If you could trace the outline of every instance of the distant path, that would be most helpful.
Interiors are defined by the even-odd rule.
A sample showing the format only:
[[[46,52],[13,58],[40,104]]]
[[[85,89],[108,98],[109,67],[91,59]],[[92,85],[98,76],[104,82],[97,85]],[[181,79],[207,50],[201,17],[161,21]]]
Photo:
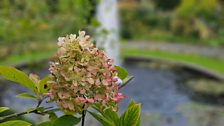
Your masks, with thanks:
[[[190,54],[195,54],[203,56],[219,58],[224,60],[224,48],[218,47],[210,47],[202,45],[193,45],[184,43],[180,43],[162,42],[154,42],[136,41],[129,41],[122,45],[124,48],[128,48],[145,49],[160,50],[165,51],[181,53]]]

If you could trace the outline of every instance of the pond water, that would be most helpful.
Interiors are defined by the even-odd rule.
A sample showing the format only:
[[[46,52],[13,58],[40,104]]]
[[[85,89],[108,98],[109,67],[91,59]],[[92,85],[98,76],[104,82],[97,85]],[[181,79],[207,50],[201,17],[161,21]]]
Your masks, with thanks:
[[[141,103],[141,108],[143,113],[156,114],[164,115],[165,116],[170,118],[175,118],[175,122],[171,122],[171,120],[170,119],[168,123],[172,123],[176,126],[180,126],[186,123],[186,119],[182,116],[182,114],[176,111],[177,106],[179,106],[190,102],[190,99],[186,95],[179,91],[177,86],[175,84],[177,83],[178,77],[174,72],[168,70],[150,69],[146,67],[140,67],[133,65],[128,65],[124,66],[126,67],[130,74],[134,76],[135,78],[128,86],[124,87],[121,91],[122,92],[128,97],[122,104],[121,102],[121,107],[122,109],[127,106],[131,98],[133,98],[136,102]]]
[[[188,90],[185,90],[184,81],[182,81],[189,73],[183,71],[179,72],[173,69],[161,69],[150,67],[143,65],[139,65],[131,63],[125,63],[124,67],[128,70],[129,74],[135,77],[134,80],[129,83],[129,85],[121,89],[121,92],[125,94],[127,97],[123,102],[119,104],[121,108],[120,111],[124,111],[127,106],[130,99],[134,99],[137,103],[141,103],[142,118],[141,119],[142,121],[141,126],[222,126],[224,118],[223,110],[222,106],[215,104],[206,103],[196,99],[191,96],[195,96],[193,92]],[[25,107],[33,107],[32,103],[35,103],[30,100],[22,99],[18,99],[14,96],[17,94],[26,91],[26,88],[17,85],[7,81],[3,81],[5,82],[0,82],[0,106],[10,106],[16,110],[21,111],[25,110]],[[46,67],[37,70],[31,70],[34,72],[42,76],[49,74]],[[90,126],[95,126],[97,125],[91,118],[87,121],[93,125]],[[40,117],[35,115],[35,120]],[[207,101],[202,98],[202,101]]]

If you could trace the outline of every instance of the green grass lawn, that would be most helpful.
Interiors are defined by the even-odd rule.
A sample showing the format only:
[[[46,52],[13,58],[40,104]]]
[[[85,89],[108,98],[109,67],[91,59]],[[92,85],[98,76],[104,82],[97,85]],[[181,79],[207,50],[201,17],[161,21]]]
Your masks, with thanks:
[[[222,60],[217,59],[213,58],[205,57],[200,56],[191,54],[183,54],[170,52],[155,50],[146,50],[128,49],[123,49],[121,55],[122,57],[129,56],[137,56],[149,58],[155,58],[159,59],[172,61],[174,62],[186,64],[195,66],[196,67],[207,70],[213,72],[222,76],[224,75],[224,61]]]
[[[14,54],[15,55],[10,55],[5,58],[0,60],[0,65],[11,65],[13,66],[25,63],[36,62],[40,61],[44,59],[47,59],[53,56],[55,52],[55,50],[50,50],[48,51],[32,52],[18,55]]]
[[[128,56],[135,56],[153,58],[171,61],[179,63],[185,63],[183,64],[193,65],[196,67],[204,69],[215,73],[223,76],[224,74],[224,61],[213,58],[198,56],[199,55],[182,54],[170,52],[155,50],[147,50],[127,49],[123,49],[121,53],[122,58],[123,57]],[[45,51],[28,53],[19,55],[11,55],[5,58],[0,61],[0,65],[12,65],[14,66],[20,64],[32,62],[37,62],[41,60],[49,58],[53,56],[55,52],[55,50],[48,50],[50,51]]]

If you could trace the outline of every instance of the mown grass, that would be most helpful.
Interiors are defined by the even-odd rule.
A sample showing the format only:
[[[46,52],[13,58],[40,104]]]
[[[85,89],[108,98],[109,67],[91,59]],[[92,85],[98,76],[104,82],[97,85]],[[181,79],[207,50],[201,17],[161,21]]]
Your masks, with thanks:
[[[214,72],[218,74],[224,75],[224,60],[221,60],[213,58],[207,57],[203,57],[198,55],[192,54],[183,54],[171,52],[156,50],[146,50],[128,49],[123,49],[121,55],[122,57],[129,56],[138,56],[152,58],[156,58],[164,60],[168,60],[170,61],[182,63],[186,64],[193,65],[199,68],[206,69],[206,70]]]
[[[55,52],[55,50],[51,50],[47,51],[33,52],[31,52],[23,54],[18,54],[10,55],[5,58],[0,60],[0,65],[7,65],[16,66],[16,65],[28,63],[33,62],[37,62],[42,60],[47,59],[53,56]]]
[[[214,72],[218,74],[224,75],[224,60],[214,59],[216,58],[203,57],[198,55],[188,54],[183,54],[171,52],[156,50],[146,50],[128,49],[122,49],[121,54],[122,57],[129,56],[137,56],[149,58],[155,58],[165,60],[182,63],[191,65],[195,65],[197,67],[201,68]],[[27,54],[13,55],[8,56],[5,58],[0,60],[0,65],[11,65],[13,66],[25,63],[36,62],[40,61],[41,60],[49,58],[53,56],[55,52],[55,50],[50,50],[48,51],[35,52],[25,53]]]

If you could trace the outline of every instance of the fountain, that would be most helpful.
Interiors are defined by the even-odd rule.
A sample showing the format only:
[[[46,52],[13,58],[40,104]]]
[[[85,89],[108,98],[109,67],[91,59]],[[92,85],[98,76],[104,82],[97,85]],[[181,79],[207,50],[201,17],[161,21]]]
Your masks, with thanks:
[[[216,100],[220,102],[219,96],[213,97],[213,95],[194,93],[192,89],[185,84],[186,76],[192,77],[199,76],[199,75],[185,69],[172,69],[174,68],[159,69],[160,64],[156,63],[151,63],[138,60],[130,62],[128,61],[124,62],[124,66],[129,72],[129,74],[135,76],[135,79],[126,87],[120,91],[128,97],[119,105],[122,112],[127,106],[131,97],[137,102],[142,103],[142,114],[141,125],[144,126],[154,125],[165,126],[190,126],[194,125],[201,126],[207,124],[207,125],[222,126],[224,120],[223,107],[221,107],[216,104]],[[96,17],[102,25],[97,30],[97,46],[100,48],[104,48],[111,58],[115,59],[115,63],[119,64],[118,56],[119,52],[119,27],[117,11],[117,0],[101,0],[98,6]],[[19,85],[14,85],[7,81],[0,81],[0,102],[1,106],[8,106],[18,111],[24,111],[26,106],[32,108],[34,103],[28,99],[17,99],[14,95],[27,91],[25,88]],[[48,75],[48,68],[42,66],[43,68],[36,70],[32,70],[33,73],[36,73],[42,77]],[[96,126],[97,124],[89,118],[86,119],[88,126]],[[35,123],[39,123],[39,117],[35,117]],[[223,98],[223,94],[220,94],[221,98]],[[205,80],[209,77],[204,76]],[[40,63],[44,65],[48,63]],[[30,71],[27,67],[26,71]],[[205,99],[204,96],[208,96]],[[198,101],[201,104],[197,104]],[[156,67],[151,67],[156,65]]]
[[[119,57],[118,59],[119,51],[119,46],[120,48],[119,41],[119,26],[117,10],[117,0],[100,0],[100,3],[98,4],[96,16],[97,20],[99,21],[101,25],[100,26],[96,31],[97,31],[97,35],[96,39],[97,41],[97,45],[99,48],[103,48],[109,56],[111,58],[115,60],[114,64],[115,63],[117,66],[119,63]]]

